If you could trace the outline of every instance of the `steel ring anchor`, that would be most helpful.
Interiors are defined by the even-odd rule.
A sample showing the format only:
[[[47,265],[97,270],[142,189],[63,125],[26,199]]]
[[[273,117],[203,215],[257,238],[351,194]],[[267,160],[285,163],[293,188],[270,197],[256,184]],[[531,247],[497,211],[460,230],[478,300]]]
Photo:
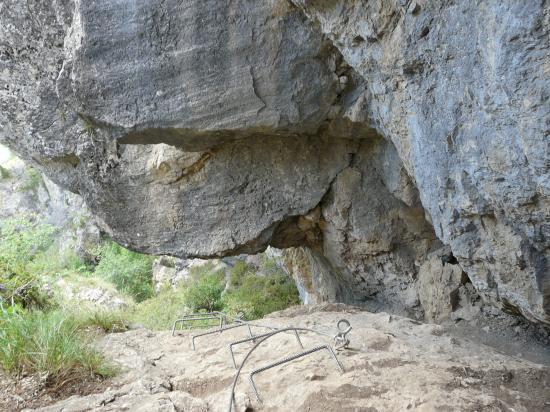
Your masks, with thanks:
[[[337,351],[349,348],[348,347],[350,342],[346,335],[352,330],[352,327],[347,319],[340,319],[337,324],[338,333],[333,337],[334,343],[334,347]]]

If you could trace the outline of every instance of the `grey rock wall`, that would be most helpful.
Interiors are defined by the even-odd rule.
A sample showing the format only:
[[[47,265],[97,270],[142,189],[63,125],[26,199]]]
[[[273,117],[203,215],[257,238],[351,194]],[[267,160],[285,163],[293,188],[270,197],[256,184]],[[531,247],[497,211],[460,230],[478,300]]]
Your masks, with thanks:
[[[95,260],[101,236],[98,224],[81,197],[67,191],[57,185],[16,156],[4,146],[0,145],[0,166],[4,172],[0,176],[0,221],[13,218],[23,218],[45,224],[49,224],[58,229],[55,238],[55,246],[59,252],[59,256],[76,255],[86,262],[91,262]]]
[[[305,246],[325,286],[324,299],[354,301],[374,299],[422,317],[418,272],[430,252],[447,244],[479,293],[496,305],[538,321],[550,322],[548,159],[548,46],[550,5],[539,1],[377,1],[300,0],[168,1],[55,0],[51,2],[7,0],[0,4],[0,140],[62,185],[80,194],[114,238],[128,247],[150,253],[203,258],[259,252],[268,246],[283,247]]]
[[[547,321],[550,306],[550,273],[548,269],[549,217],[548,125],[550,118],[547,77],[550,8],[548,2],[532,1],[489,1],[481,3],[473,1],[386,1],[352,2],[295,0],[296,4],[314,21],[342,53],[345,60],[367,81],[366,98],[371,119],[383,135],[392,140],[404,165],[418,188],[422,202],[439,239],[450,246],[476,287],[486,297],[505,306],[517,308],[526,316]]]

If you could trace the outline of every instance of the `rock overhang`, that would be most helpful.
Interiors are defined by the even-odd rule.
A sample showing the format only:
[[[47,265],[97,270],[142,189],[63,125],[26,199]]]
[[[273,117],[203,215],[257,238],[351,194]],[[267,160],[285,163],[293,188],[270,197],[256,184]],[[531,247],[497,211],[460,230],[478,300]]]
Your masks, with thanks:
[[[432,237],[412,216],[420,213],[394,202],[419,198],[439,238],[451,248],[475,285],[488,299],[516,309],[529,318],[548,322],[549,284],[547,265],[548,243],[544,231],[548,224],[547,171],[540,119],[545,117],[544,106],[536,102],[544,83],[537,76],[546,55],[540,41],[549,32],[536,23],[549,11],[536,2],[490,4],[478,11],[474,2],[461,3],[457,22],[473,18],[472,30],[493,40],[500,59],[489,59],[487,43],[468,43],[463,24],[442,25],[458,11],[444,3],[404,5],[398,2],[362,6],[357,2],[295,2],[299,9],[282,0],[251,2],[166,2],[59,1],[47,8],[33,1],[26,10],[16,2],[4,3],[1,33],[6,40],[2,47],[0,138],[24,157],[35,162],[57,182],[82,194],[116,239],[144,252],[208,257],[261,249],[274,241],[279,246],[315,243],[345,275],[367,278],[366,293],[388,286],[385,274],[408,273],[403,282],[414,284],[414,260],[405,256],[425,257]],[[360,187],[366,176],[378,175],[371,188],[391,206],[368,219],[384,221],[395,235],[370,248],[372,224],[358,224],[356,212],[366,205],[360,196],[340,199],[345,207],[327,207],[334,180],[341,173],[359,178],[340,187]],[[358,154],[365,139],[382,148],[377,131],[396,148],[376,153],[394,153],[383,163]],[[346,216],[324,216],[312,233],[301,230],[297,220],[317,207]],[[514,100],[494,81],[497,68],[518,93]],[[407,254],[413,233],[423,233],[425,245]],[[410,223],[406,231],[387,216]],[[387,259],[371,255],[387,249]],[[357,158],[369,158],[369,164],[357,165]],[[495,18],[516,23],[501,26]],[[342,225],[336,232],[326,222]],[[350,239],[352,248],[338,248]]]

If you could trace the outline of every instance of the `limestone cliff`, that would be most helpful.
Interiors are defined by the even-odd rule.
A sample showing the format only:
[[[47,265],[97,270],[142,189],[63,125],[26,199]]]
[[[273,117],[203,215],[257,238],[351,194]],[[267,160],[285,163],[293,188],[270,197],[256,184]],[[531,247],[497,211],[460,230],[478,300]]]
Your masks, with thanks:
[[[223,1],[80,0],[26,1],[7,0],[0,4],[0,139],[60,184],[80,194],[116,240],[139,251],[185,257],[210,257],[259,252],[267,247],[307,247],[304,255],[322,270],[323,285],[332,285],[326,299],[352,301],[375,299],[421,313],[419,272],[444,244],[452,251],[443,257],[449,264],[459,264],[480,294],[491,303],[533,319],[550,324],[550,276],[547,265],[549,244],[548,85],[550,6],[547,1],[437,1],[245,0]]]

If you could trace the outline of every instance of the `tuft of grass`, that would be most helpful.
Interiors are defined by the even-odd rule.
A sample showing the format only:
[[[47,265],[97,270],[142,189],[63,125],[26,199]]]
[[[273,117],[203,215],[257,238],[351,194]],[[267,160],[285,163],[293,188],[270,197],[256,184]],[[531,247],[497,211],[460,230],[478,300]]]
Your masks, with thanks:
[[[127,318],[121,311],[100,310],[96,310],[91,312],[82,312],[75,315],[78,321],[79,327],[84,329],[91,328],[97,328],[106,333],[116,333],[128,330],[128,323]]]
[[[131,296],[138,302],[140,302],[153,296],[154,292],[152,281],[152,267],[153,257],[137,253],[124,248],[112,241],[108,241],[101,247],[100,254],[100,260],[95,270],[95,274],[113,283],[120,292],[126,293]]]
[[[21,311],[14,308],[6,309],[0,305],[0,365],[5,372],[14,376],[43,372],[47,373],[50,381],[56,384],[69,381],[84,379],[89,376],[109,377],[116,373],[116,368],[91,346],[90,339],[84,332],[82,321],[74,315],[59,311],[42,312],[38,311]]]
[[[157,295],[138,304],[130,308],[126,311],[125,315],[130,323],[137,324],[152,330],[163,330],[170,329],[177,318],[181,315],[186,303],[185,294],[185,290],[181,288],[175,290],[166,288]]]

